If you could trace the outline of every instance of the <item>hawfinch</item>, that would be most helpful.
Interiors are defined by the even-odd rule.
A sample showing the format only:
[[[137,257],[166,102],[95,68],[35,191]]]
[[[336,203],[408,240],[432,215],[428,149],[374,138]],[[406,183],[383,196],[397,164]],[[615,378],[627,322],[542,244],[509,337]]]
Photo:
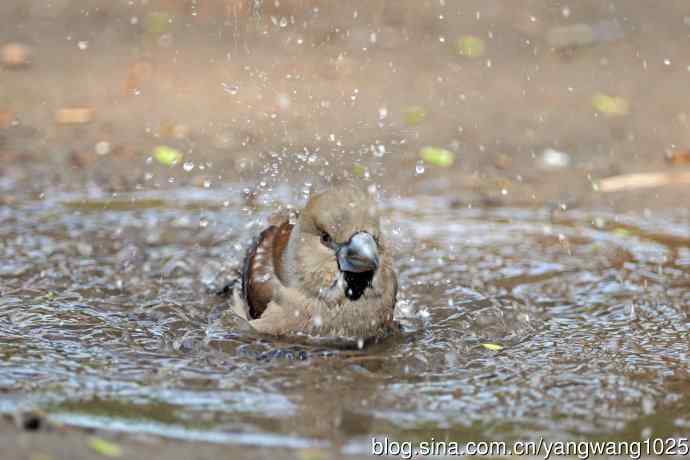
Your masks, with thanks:
[[[379,215],[370,194],[348,184],[312,196],[294,224],[287,220],[265,229],[247,251],[242,269],[241,288],[233,293],[233,310],[259,332],[275,335],[304,334],[316,336],[370,338],[383,335],[394,326],[393,315],[397,291],[397,277],[392,265],[392,257],[380,229]]]

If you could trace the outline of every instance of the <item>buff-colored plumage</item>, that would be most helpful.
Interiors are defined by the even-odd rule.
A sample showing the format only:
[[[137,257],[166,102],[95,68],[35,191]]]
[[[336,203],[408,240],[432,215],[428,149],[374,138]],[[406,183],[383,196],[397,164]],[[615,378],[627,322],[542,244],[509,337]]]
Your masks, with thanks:
[[[339,336],[367,338],[380,335],[393,325],[393,314],[397,291],[397,278],[392,266],[392,257],[384,237],[381,233],[379,215],[374,202],[367,192],[348,184],[313,196],[300,214],[296,224],[292,225],[286,221],[266,229],[248,252],[242,274],[242,290],[234,293],[234,310],[259,332],[276,335],[303,333],[318,336]]]

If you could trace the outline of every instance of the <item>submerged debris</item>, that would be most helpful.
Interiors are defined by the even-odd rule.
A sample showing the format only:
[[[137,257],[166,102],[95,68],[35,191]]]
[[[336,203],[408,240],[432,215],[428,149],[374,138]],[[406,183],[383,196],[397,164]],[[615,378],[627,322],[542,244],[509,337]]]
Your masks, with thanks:
[[[45,418],[46,414],[40,411],[33,410],[29,411],[18,411],[14,413],[14,422],[18,429],[26,431],[37,431],[41,429],[45,426]]]
[[[57,111],[55,115],[55,119],[58,124],[66,125],[77,124],[84,124],[92,121],[94,113],[94,109],[86,107],[66,107],[68,108],[63,108]]]
[[[594,190],[602,192],[612,192],[664,186],[669,185],[679,185],[690,184],[690,170],[678,172],[665,172],[647,173],[627,174],[605,178],[594,184]]]
[[[571,48],[588,46],[603,42],[607,42],[617,40],[624,37],[624,32],[619,22],[615,19],[600,21],[593,24],[579,23],[565,26],[553,27],[548,30],[546,36],[546,40],[550,47],[557,49]]]

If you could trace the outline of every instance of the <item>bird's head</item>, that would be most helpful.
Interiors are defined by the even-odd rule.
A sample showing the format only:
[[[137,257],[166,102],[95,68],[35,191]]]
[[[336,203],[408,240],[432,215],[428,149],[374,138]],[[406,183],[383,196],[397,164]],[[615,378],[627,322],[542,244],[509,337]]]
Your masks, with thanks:
[[[320,298],[328,302],[339,302],[347,298],[354,300],[360,297],[371,284],[379,268],[384,249],[381,237],[379,215],[374,201],[369,193],[348,184],[312,196],[301,214],[288,244],[287,261],[291,282],[310,296]]]

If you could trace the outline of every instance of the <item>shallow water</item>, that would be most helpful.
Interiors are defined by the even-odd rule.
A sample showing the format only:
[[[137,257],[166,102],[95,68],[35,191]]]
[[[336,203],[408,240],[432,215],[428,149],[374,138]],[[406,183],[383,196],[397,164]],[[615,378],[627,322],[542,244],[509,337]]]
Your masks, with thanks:
[[[118,196],[57,195],[41,200],[24,200],[0,210],[0,412],[42,408],[54,419],[69,424],[214,442],[291,447],[332,446],[346,453],[367,453],[370,433],[387,434],[397,439],[481,440],[531,438],[539,433],[551,439],[630,439],[686,433],[690,430],[689,334],[690,286],[690,228],[687,214],[614,215],[594,212],[528,209],[466,209],[440,198],[387,199],[384,222],[396,248],[401,290],[397,314],[406,332],[363,350],[263,339],[243,329],[213,292],[231,277],[247,241],[259,228],[262,220],[239,200],[239,188],[220,191],[186,190]]]

